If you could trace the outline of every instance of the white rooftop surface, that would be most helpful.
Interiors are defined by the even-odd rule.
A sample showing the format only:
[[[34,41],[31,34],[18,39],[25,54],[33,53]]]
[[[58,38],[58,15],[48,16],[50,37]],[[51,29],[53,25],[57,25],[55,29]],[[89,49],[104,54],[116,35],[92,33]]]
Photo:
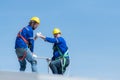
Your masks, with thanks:
[[[0,80],[98,80],[96,79],[80,78],[70,77],[69,77],[54,75],[43,75],[34,73],[30,73],[18,72],[10,72],[4,71],[0,71]]]

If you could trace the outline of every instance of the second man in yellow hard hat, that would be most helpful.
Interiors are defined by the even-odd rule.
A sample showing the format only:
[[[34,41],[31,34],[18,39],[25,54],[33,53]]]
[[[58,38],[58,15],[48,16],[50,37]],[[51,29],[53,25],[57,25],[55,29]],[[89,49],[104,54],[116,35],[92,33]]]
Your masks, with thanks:
[[[68,52],[68,47],[66,43],[66,42],[62,36],[61,38],[61,33],[60,29],[56,28],[54,28],[53,32],[52,32],[54,36],[54,38],[44,36],[40,33],[38,33],[38,37],[39,37],[46,41],[50,43],[54,43],[53,48],[53,55],[52,60],[49,66],[50,66],[51,70],[52,70],[53,74],[65,74],[63,73],[67,70],[66,69],[70,62]]]

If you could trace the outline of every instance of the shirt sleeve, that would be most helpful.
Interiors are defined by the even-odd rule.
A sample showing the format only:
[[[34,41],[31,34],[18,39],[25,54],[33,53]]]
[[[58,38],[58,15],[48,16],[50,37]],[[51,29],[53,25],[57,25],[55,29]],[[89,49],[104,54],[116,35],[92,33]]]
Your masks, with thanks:
[[[28,35],[29,47],[32,53],[33,51],[34,53],[34,42],[33,35],[33,31],[28,31]]]
[[[52,43],[60,43],[61,42],[61,38],[54,38],[46,37],[45,41]]]

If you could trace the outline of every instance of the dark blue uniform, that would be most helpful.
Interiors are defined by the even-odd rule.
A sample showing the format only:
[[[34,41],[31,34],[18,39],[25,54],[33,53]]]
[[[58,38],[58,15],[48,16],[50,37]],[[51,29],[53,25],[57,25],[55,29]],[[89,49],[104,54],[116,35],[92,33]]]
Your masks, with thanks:
[[[47,42],[54,43],[53,48],[53,56],[52,60],[50,64],[50,67],[54,75],[55,74],[64,74],[64,73],[66,70],[66,68],[69,64],[70,63],[69,59],[69,55],[66,56],[68,57],[60,58],[63,54],[64,55],[68,52],[68,48],[66,44],[66,40],[65,42],[64,38],[60,37],[54,38],[45,37],[47,38],[45,39]],[[60,53],[61,51],[61,55]]]
[[[34,42],[33,35],[33,31],[32,27],[28,25],[29,26],[24,27],[21,33],[21,34],[29,43],[31,52],[35,51],[34,50]],[[28,48],[28,46],[22,38],[17,36],[15,44],[15,49],[18,48]]]
[[[54,49],[55,45],[56,47],[57,45],[63,54],[64,56],[64,54],[68,49],[67,45],[66,44],[66,40],[65,42],[64,38],[60,37],[56,38],[52,38],[46,37],[46,41],[51,42],[49,43],[54,43],[53,50],[54,50],[53,53],[53,58],[57,58],[61,56],[57,49]],[[68,58],[69,58],[69,57],[68,56]]]

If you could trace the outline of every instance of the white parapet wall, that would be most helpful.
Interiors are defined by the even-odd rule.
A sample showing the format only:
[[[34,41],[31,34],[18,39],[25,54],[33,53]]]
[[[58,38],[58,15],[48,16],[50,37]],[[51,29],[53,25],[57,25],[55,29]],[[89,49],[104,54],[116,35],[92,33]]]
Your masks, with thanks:
[[[91,79],[83,78],[79,78],[69,77],[54,75],[43,75],[34,73],[30,73],[18,72],[10,72],[0,71],[0,80],[97,80],[95,79]]]

